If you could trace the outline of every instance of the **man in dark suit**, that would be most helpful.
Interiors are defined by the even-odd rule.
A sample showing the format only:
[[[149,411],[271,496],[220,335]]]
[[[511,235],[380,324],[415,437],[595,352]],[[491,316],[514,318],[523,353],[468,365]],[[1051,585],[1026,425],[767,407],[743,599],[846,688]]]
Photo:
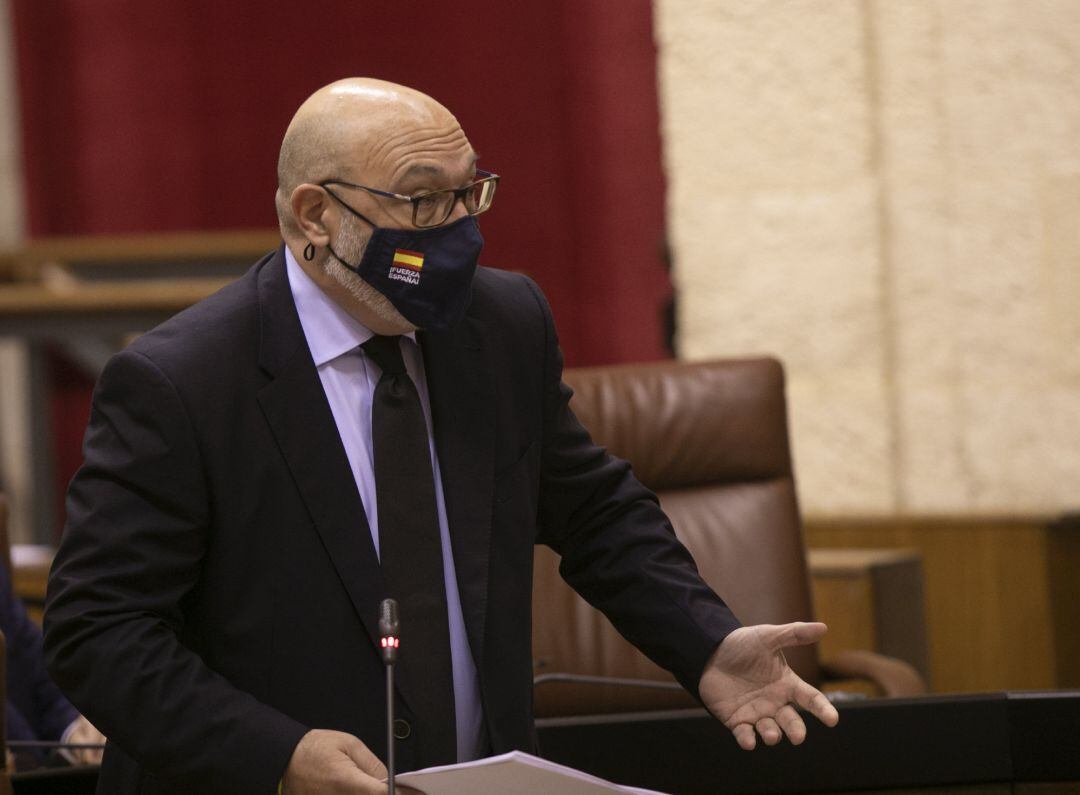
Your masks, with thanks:
[[[731,727],[743,747],[806,734],[794,703],[832,724],[837,714],[825,698],[786,668],[780,648],[819,640],[823,625],[743,628],[704,583],[653,498],[622,463],[595,446],[572,414],[550,310],[536,285],[521,275],[475,267],[480,245],[475,216],[489,207],[498,177],[476,169],[476,156],[453,116],[428,96],[378,80],[352,79],[326,86],[300,107],[282,143],[277,204],[284,243],[237,282],[145,335],[109,362],[96,389],[83,466],[69,491],[69,522],[49,584],[45,644],[51,671],[71,698],[110,738],[100,777],[103,793],[384,792],[383,670],[378,651],[378,606],[389,595],[404,602],[396,734],[400,770],[536,746],[531,711],[530,599],[533,544],[547,543],[561,554],[564,577]]]

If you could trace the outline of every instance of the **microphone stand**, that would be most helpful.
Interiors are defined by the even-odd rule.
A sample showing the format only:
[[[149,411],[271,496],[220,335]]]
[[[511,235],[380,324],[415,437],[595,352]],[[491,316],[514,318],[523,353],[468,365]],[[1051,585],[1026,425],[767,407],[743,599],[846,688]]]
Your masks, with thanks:
[[[387,705],[387,756],[388,786],[388,795],[395,795],[395,763],[393,721],[394,723],[394,667],[392,662],[387,662],[386,667]]]
[[[387,756],[386,763],[388,775],[388,795],[395,795],[395,740],[393,728],[394,720],[394,668],[400,643],[399,633],[400,625],[396,600],[386,599],[381,602],[379,624],[381,653],[386,669],[386,704]]]

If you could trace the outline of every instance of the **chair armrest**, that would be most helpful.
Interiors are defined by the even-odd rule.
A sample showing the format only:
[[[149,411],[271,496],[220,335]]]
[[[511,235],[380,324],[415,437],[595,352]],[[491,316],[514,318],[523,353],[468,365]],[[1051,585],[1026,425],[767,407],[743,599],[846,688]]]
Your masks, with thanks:
[[[845,679],[858,679],[867,680],[874,684],[885,697],[903,697],[921,695],[927,693],[927,686],[922,677],[913,666],[901,660],[870,651],[854,650],[846,650],[837,653],[832,657],[821,662],[822,675],[826,680]]]

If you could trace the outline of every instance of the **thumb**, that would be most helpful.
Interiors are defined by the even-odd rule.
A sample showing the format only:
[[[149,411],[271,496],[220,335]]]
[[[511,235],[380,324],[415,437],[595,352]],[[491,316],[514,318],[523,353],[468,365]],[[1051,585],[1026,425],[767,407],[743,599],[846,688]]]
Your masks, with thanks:
[[[763,627],[767,634],[763,640],[772,651],[779,651],[788,647],[809,645],[820,641],[827,632],[827,626],[820,622],[793,622],[788,624]]]
[[[363,742],[356,738],[351,738],[349,742],[344,743],[342,749],[356,765],[360,769],[368,775],[379,780],[385,779],[388,774],[384,764]]]

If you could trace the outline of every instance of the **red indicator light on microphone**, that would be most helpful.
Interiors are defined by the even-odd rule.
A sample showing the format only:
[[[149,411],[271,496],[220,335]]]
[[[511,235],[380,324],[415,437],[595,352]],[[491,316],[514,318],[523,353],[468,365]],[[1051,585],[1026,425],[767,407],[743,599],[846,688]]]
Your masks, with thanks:
[[[382,648],[399,648],[400,642],[398,638],[391,636],[386,637],[382,637],[380,641]]]

